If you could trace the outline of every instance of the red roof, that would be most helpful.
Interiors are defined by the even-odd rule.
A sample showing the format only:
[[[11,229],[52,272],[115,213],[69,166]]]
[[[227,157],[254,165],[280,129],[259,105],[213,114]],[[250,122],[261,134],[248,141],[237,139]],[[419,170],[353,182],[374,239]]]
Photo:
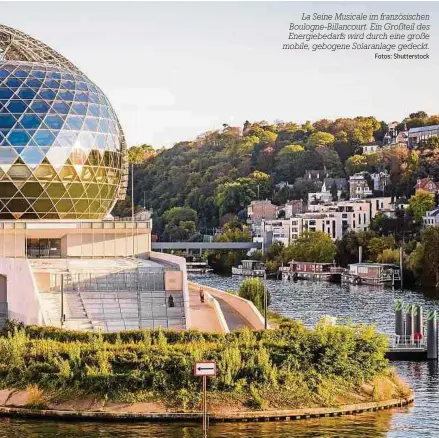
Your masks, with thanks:
[[[431,192],[439,192],[439,183],[435,182],[430,178],[422,178],[424,179],[419,179],[416,185],[416,190],[425,190]]]

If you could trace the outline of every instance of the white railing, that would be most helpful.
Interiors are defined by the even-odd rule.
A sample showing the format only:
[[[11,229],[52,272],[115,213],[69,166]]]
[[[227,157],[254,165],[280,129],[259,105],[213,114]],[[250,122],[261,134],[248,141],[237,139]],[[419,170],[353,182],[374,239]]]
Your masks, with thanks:
[[[390,349],[411,349],[409,350],[417,349],[423,350],[426,348],[427,344],[426,338],[424,337],[421,339],[414,339],[414,336],[402,336],[394,334],[390,338]]]

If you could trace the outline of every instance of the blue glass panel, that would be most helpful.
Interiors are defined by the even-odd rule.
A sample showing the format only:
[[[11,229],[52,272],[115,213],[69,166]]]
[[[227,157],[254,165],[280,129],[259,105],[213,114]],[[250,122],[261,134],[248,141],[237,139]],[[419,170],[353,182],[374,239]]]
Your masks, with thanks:
[[[8,136],[8,139],[9,143],[13,146],[25,146],[28,142],[30,140],[30,136],[24,131],[13,130],[15,131],[11,132]]]
[[[25,83],[28,87],[36,88],[40,88],[42,84],[42,82],[37,79],[31,78],[30,78],[26,80]]]
[[[50,131],[46,130],[40,130],[35,134],[34,138],[33,138],[36,144],[40,146],[50,146],[54,143],[55,137]]]
[[[98,105],[89,105],[87,113],[87,115],[91,115],[97,117],[99,117],[100,113],[100,109]]]
[[[99,126],[100,131],[104,133],[107,133],[108,131],[108,120],[104,119],[101,119]]]
[[[70,80],[70,81],[74,79],[73,75],[69,73],[63,73],[62,78],[65,80]]]
[[[39,79],[45,78],[46,74],[46,72],[39,70],[33,70],[30,74],[36,78],[41,78]]]
[[[81,115],[85,115],[87,111],[87,109],[85,105],[76,103],[74,105],[73,103],[72,109],[75,114]]]
[[[11,88],[18,88],[22,83],[21,79],[11,78],[6,81],[6,85]]]
[[[74,99],[74,94],[70,91],[60,91],[58,94],[58,99],[61,99],[67,101],[73,101]]]
[[[48,72],[47,77],[49,77],[55,79],[61,79],[61,74],[59,72],[51,71],[53,72]]]
[[[13,93],[10,89],[6,88],[0,88],[0,99],[10,99],[8,98],[12,97]]]
[[[21,88],[18,94],[20,98],[27,100],[30,100],[34,98],[36,94],[36,92],[30,88]]]
[[[25,146],[14,146],[15,151],[19,154],[25,149]]]
[[[19,78],[24,78],[28,76],[29,72],[27,72],[23,70],[17,70],[14,72],[14,76],[15,76]]]
[[[40,97],[46,100],[51,100],[55,99],[56,95],[56,94],[53,90],[49,89],[43,89],[38,93],[39,97]]]
[[[30,114],[25,114],[20,121],[21,124],[24,128],[29,129],[34,129],[38,128],[41,123],[41,119],[38,116]]]
[[[61,88],[70,89],[68,90],[73,90],[75,89],[75,85],[73,81],[67,81],[63,80],[62,82],[61,80]]]
[[[0,78],[4,78],[9,76],[9,72],[8,72],[4,70],[2,71],[0,71]]]
[[[51,79],[49,79],[44,82],[44,86],[46,86],[53,89],[58,89],[59,87],[59,82],[55,80]]]
[[[83,124],[84,119],[82,117],[76,116],[69,116],[66,122],[68,127],[73,130],[80,130]]]
[[[95,93],[89,93],[89,98],[90,102],[98,104],[99,103],[99,99],[97,94]]]
[[[58,115],[49,115],[44,119],[44,123],[51,129],[61,129],[64,122],[62,118]]]
[[[85,120],[84,129],[91,131],[97,131],[98,123],[98,119],[94,118],[87,117]]]
[[[4,130],[5,129],[10,129],[16,123],[16,119],[12,115],[6,114],[0,114],[0,129]]]
[[[105,106],[101,106],[101,117],[108,118],[110,117],[109,110],[108,112],[108,107]]]
[[[11,100],[7,106],[7,109],[12,113],[17,113],[21,114],[26,110],[27,106],[23,101],[17,100]]]
[[[31,108],[35,113],[42,113],[44,114],[48,112],[50,107],[49,106],[48,104],[42,101],[36,101],[32,103]]]
[[[89,99],[88,98],[87,93],[81,92],[77,92],[75,95],[75,101],[86,102],[88,102]]]
[[[39,147],[26,147],[24,151],[20,153],[23,160],[26,164],[40,164],[44,157],[44,155],[42,151]]]
[[[85,83],[83,82],[76,82],[76,89],[79,90],[83,91],[87,91],[87,88]]]
[[[52,111],[53,112],[60,114],[68,114],[69,112],[70,107],[67,103],[61,102],[57,102],[53,104]]]
[[[103,149],[105,148],[106,140],[106,136],[102,134],[98,134],[95,141],[97,146],[99,149]]]

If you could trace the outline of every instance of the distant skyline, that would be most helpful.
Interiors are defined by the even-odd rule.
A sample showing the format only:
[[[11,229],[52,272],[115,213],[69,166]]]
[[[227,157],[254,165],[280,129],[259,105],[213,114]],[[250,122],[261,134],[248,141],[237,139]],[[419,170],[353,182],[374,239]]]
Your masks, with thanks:
[[[238,127],[246,121],[275,120],[302,122],[326,118],[373,116],[385,121],[400,120],[412,112],[423,110],[429,113],[438,113],[439,90],[436,85],[439,69],[437,2],[175,2],[46,2],[2,3],[2,23],[20,30],[44,42],[71,60],[106,93],[119,115],[129,146],[148,142],[155,147],[170,146],[178,141],[189,140],[208,130],[221,128],[223,122]],[[431,15],[430,61],[377,61],[372,53],[322,53],[283,51],[280,47],[287,41],[289,22],[299,22],[302,12],[426,13]]]

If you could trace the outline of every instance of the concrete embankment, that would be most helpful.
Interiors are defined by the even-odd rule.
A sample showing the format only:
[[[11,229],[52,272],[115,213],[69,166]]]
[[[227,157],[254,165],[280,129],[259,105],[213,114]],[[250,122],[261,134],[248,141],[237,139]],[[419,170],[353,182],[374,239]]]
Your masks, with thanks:
[[[353,415],[405,406],[413,402],[413,395],[403,399],[392,399],[387,401],[362,403],[342,406],[337,408],[308,408],[292,410],[232,412],[225,414],[209,414],[209,421],[214,422],[237,422],[260,421],[293,421],[314,418],[334,417],[348,415]],[[130,412],[105,410],[93,411],[64,410],[48,409],[44,410],[30,409],[23,407],[8,407],[2,406],[0,410],[0,416],[35,418],[48,418],[69,421],[75,420],[86,421],[108,421],[119,422],[128,421],[183,422],[201,422],[202,414],[197,412],[193,413],[163,412]]]

